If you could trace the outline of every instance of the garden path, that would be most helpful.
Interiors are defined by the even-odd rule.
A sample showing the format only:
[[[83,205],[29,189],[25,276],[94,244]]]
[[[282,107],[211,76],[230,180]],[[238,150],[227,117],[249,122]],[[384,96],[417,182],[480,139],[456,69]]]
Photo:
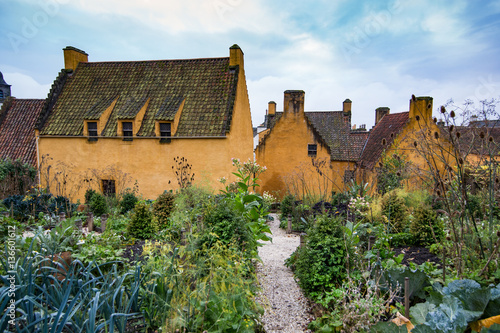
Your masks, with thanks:
[[[311,319],[310,308],[306,299],[294,279],[292,271],[284,265],[284,261],[293,253],[300,243],[300,237],[294,234],[288,235],[284,230],[279,228],[279,218],[277,214],[270,214],[275,219],[269,223],[272,233],[273,242],[264,242],[265,245],[259,248],[259,255],[263,261],[257,265],[257,274],[261,289],[257,299],[264,308],[265,312],[261,318],[262,322],[267,333],[280,332],[288,333],[309,332],[307,325]]]

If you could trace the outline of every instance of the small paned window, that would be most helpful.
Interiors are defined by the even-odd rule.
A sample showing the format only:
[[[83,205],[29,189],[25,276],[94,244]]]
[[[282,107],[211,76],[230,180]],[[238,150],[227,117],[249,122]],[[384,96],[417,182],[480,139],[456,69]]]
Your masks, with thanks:
[[[4,98],[4,94],[3,90],[0,90],[0,99],[3,99]]]
[[[133,123],[131,122],[122,122],[122,124],[124,140],[132,140],[133,134]]]
[[[308,144],[308,156],[313,156],[311,157],[317,156],[317,144]]]
[[[97,122],[87,122],[88,131],[89,141],[97,141],[98,132],[97,127]]]
[[[171,138],[171,123],[160,123],[160,142],[170,142]]]
[[[350,181],[355,179],[355,171],[353,170],[345,170],[344,175],[344,184],[345,184],[352,182]]]
[[[103,194],[106,196],[115,196],[116,192],[115,184],[115,180],[102,180]]]

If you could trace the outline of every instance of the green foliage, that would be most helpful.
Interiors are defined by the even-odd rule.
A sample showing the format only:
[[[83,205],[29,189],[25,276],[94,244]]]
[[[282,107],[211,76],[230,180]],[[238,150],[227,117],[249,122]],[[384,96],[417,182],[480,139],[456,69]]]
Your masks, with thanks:
[[[135,206],[134,210],[131,216],[131,220],[128,226],[128,233],[134,237],[141,239],[149,239],[154,237],[158,230],[158,226],[150,209],[150,206],[144,202],[138,202]]]
[[[53,195],[42,190],[26,195],[16,195],[5,198],[1,203],[8,209],[12,208],[14,217],[18,220],[25,221],[30,216],[33,218],[37,217],[40,213],[55,214],[57,215],[62,212],[66,212],[67,215],[71,215],[76,209],[76,205],[70,203],[69,199],[61,196],[54,197]]]
[[[168,219],[175,207],[174,200],[175,202],[175,195],[171,192],[165,192],[159,196],[155,201],[153,205],[153,214],[157,219],[160,229],[163,229],[168,226],[169,222]]]
[[[309,229],[306,246],[297,249],[287,261],[287,265],[292,267],[299,281],[299,285],[306,294],[314,298],[319,296],[323,292],[341,284],[346,275],[346,253],[343,236],[341,222],[339,218],[331,218],[324,215],[319,217],[314,225]]]
[[[72,252],[72,257],[81,261],[85,266],[93,262],[98,264],[102,264],[114,261],[120,261],[123,250],[121,247],[122,243],[122,239],[118,234],[106,232],[105,236],[93,233],[81,238],[77,244],[77,248]]]
[[[85,204],[90,204],[93,197],[93,196],[98,193],[95,190],[91,189],[87,189],[84,196],[85,200]]]
[[[182,246],[173,248],[169,245],[146,247],[147,262],[145,268],[147,275],[146,282],[141,293],[143,297],[142,308],[146,324],[152,329],[162,328],[162,331],[171,332],[179,331],[186,332],[242,332],[249,333],[258,331],[259,322],[258,317],[262,311],[254,299],[254,289],[255,277],[251,272],[251,261],[243,256],[241,252],[220,242],[214,242],[211,247],[198,249]]]
[[[128,319],[140,317],[138,302],[138,292],[142,277],[139,266],[134,272],[123,273],[118,270],[116,265],[96,265],[92,263],[86,266],[77,260],[69,263],[58,257],[45,257],[33,250],[33,243],[25,255],[17,258],[12,268],[9,263],[6,250],[0,257],[0,266],[10,274],[0,277],[1,283],[5,286],[10,286],[11,282],[8,278],[14,275],[16,285],[15,298],[11,297],[10,289],[6,287],[0,288],[0,331],[6,332],[8,327],[15,327],[17,332],[91,332],[109,331],[124,332]],[[15,314],[13,318],[8,317],[7,307],[10,303],[10,299],[15,299]],[[10,326],[8,320],[12,319],[14,326]]]
[[[405,231],[407,220],[408,211],[405,205],[405,201],[402,197],[398,196],[397,191],[392,191],[385,194],[382,199],[382,214],[387,218],[389,225],[389,233],[396,233]]]
[[[500,315],[500,308],[495,303],[497,299],[495,296],[500,286],[494,287],[481,287],[476,281],[464,279],[450,282],[446,288],[437,283],[433,285],[433,289],[429,297],[425,303],[420,303],[410,308],[410,315],[415,326],[412,332],[464,332],[470,323],[479,319],[493,316]],[[492,309],[492,312],[486,312],[487,309]]]
[[[439,219],[435,211],[427,207],[423,206],[415,209],[412,220],[410,224],[410,233],[415,237],[416,244],[424,246],[428,246],[434,243],[441,241],[444,236],[444,227],[442,223],[441,219]]]
[[[227,246],[232,245],[236,247],[243,252],[244,249],[251,249],[255,250],[256,245],[251,234],[249,229],[246,227],[244,218],[235,210],[231,202],[227,200],[223,200],[219,202],[207,207],[205,211],[204,219],[205,230],[202,236],[199,240],[199,247],[211,247],[214,243],[219,242]]]
[[[134,193],[132,192],[126,192],[122,197],[122,198],[119,204],[121,209],[120,211],[123,215],[124,214],[133,209],[138,200]]]
[[[91,199],[89,205],[91,211],[94,215],[95,216],[100,216],[107,213],[108,212],[108,208],[107,204],[106,199],[102,194],[98,193],[94,193],[91,197]]]
[[[402,233],[392,234],[390,237],[389,243],[391,247],[395,248],[407,246],[411,246],[415,245],[416,239],[415,241],[415,237],[412,233],[400,232]]]
[[[410,163],[405,155],[397,152],[391,155],[386,154],[382,160],[382,161],[377,169],[377,191],[382,195],[393,190],[402,186],[403,185],[403,181],[409,177],[409,170]]]
[[[31,165],[22,163],[20,160],[14,161],[8,159],[0,159],[0,200],[8,196],[17,195],[23,195],[31,189],[35,185],[37,170]]]
[[[290,214],[292,214],[293,210],[293,209],[295,206],[296,199],[293,195],[289,194],[283,198],[283,199],[280,206],[281,213],[284,218],[285,218]]]

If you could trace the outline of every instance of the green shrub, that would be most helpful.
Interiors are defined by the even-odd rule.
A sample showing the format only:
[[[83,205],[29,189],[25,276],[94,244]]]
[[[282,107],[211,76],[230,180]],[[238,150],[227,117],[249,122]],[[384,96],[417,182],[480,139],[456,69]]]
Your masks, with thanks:
[[[415,245],[415,238],[413,234],[409,233],[401,232],[403,233],[392,234],[390,238],[390,246],[393,247],[398,248],[396,247],[410,246]]]
[[[410,225],[410,232],[414,237],[417,245],[427,246],[436,243],[435,236],[438,242],[444,237],[444,229],[441,220],[437,216],[436,212],[430,208],[426,207],[419,207],[414,212],[412,221]]]
[[[98,193],[95,190],[91,189],[87,189],[84,196],[85,198],[85,204],[90,204],[91,201],[93,196]]]
[[[335,287],[341,284],[346,274],[346,255],[343,236],[340,219],[322,215],[317,219],[315,224],[309,229],[306,246],[297,249],[287,261],[287,265],[291,266],[294,270],[300,286],[306,294],[312,297],[313,299],[319,296],[326,290],[331,290]]]
[[[135,206],[134,210],[131,216],[131,220],[127,230],[129,234],[137,238],[142,239],[148,239],[153,238],[158,230],[157,224],[151,211],[150,210],[150,206],[144,202],[138,202]]]
[[[90,207],[91,212],[96,216],[100,216],[107,213],[108,209],[106,201],[106,199],[103,195],[98,193],[94,193],[91,197],[91,200],[89,205]]]
[[[176,196],[171,192],[165,192],[159,196],[156,200],[153,205],[153,214],[157,219],[160,229],[164,229],[168,224],[168,219],[175,207],[174,201]]]
[[[120,212],[123,214],[133,209],[138,200],[134,193],[132,192],[127,192],[123,195],[122,199],[119,204],[121,209]]]
[[[405,200],[396,193],[396,191],[392,191],[385,194],[382,199],[382,214],[387,217],[390,224],[389,233],[397,233],[405,231],[405,229],[407,222],[407,217],[408,211],[405,205]]]
[[[234,244],[240,251],[249,250],[249,247],[254,247],[252,236],[245,225],[245,221],[238,212],[236,212],[231,203],[226,200],[221,200],[220,202],[212,204],[206,208],[204,218],[205,231],[199,242],[199,246],[207,245],[209,247],[218,240],[223,244],[226,245]]]
[[[293,195],[290,194],[286,196],[282,200],[280,208],[282,216],[282,217],[286,218],[289,214],[292,214],[296,199]]]

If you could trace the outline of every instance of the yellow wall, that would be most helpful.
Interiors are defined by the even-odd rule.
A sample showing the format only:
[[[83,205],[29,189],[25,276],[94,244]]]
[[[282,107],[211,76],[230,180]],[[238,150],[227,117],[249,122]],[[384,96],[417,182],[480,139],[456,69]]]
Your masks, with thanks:
[[[287,92],[285,92],[285,105],[284,112],[279,120],[260,142],[255,151],[256,160],[259,165],[267,167],[267,171],[260,176],[260,192],[268,192],[280,198],[287,194],[287,189],[299,197],[310,196],[319,197],[323,195],[329,196],[332,190],[338,192],[342,189],[344,172],[349,167],[353,168],[355,164],[347,162],[331,162],[330,154],[327,147],[317,140],[308,126],[303,107],[304,98],[299,98],[294,101],[287,97]],[[313,165],[313,156],[308,156],[308,144],[317,144],[317,155],[314,159],[317,163],[322,163],[321,175]],[[292,108],[296,103],[300,104],[299,110]]]

